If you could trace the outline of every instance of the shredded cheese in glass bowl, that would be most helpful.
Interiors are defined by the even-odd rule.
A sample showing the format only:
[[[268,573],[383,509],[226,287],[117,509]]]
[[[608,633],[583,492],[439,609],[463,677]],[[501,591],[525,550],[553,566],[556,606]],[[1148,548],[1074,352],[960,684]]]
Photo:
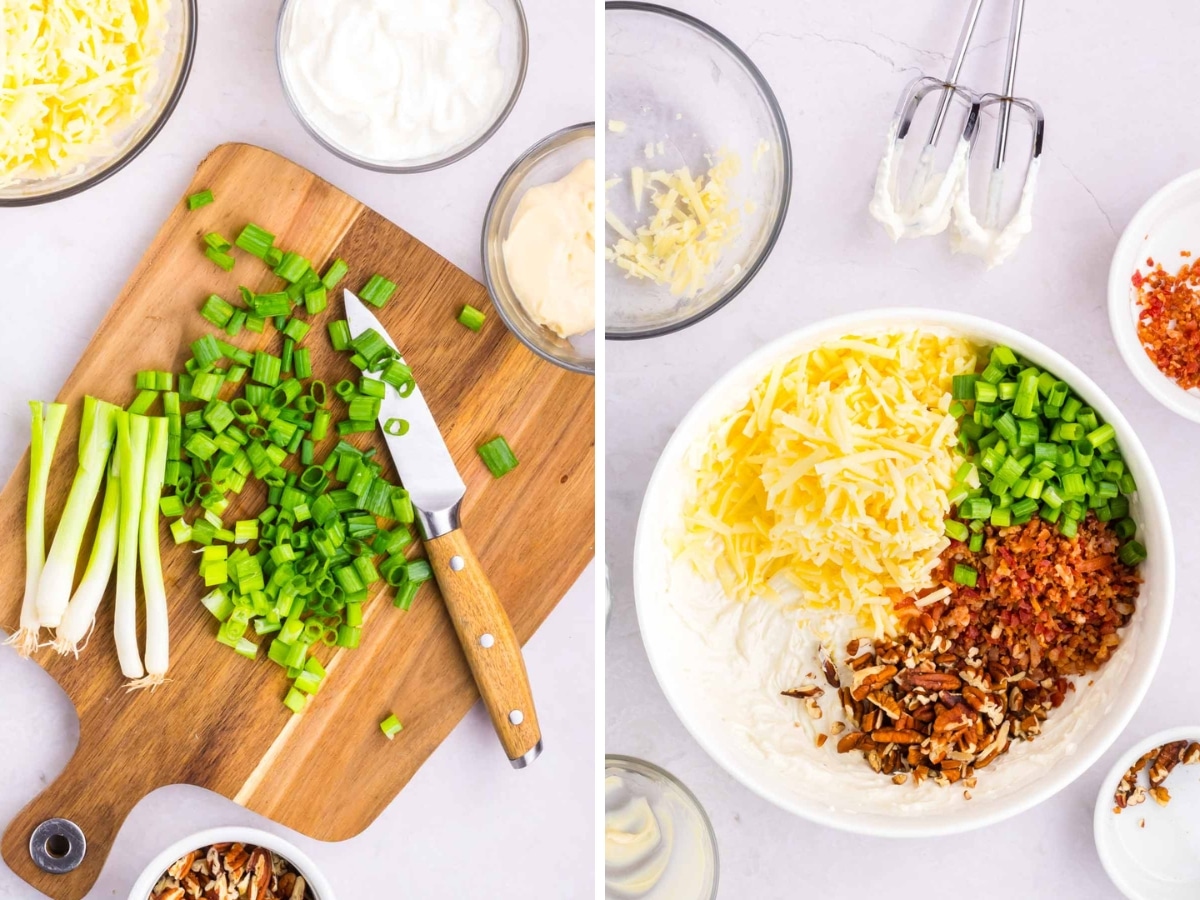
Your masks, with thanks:
[[[30,205],[70,196],[106,179],[132,160],[157,134],[175,107],[189,72],[195,44],[196,15],[194,0],[6,0],[0,20],[0,147],[0,206]]]
[[[603,165],[606,233],[605,334],[612,339],[642,338],[669,333],[697,322],[729,302],[756,276],[780,235],[791,191],[791,150],[784,117],[770,86],[748,56],[708,24],[673,9],[619,1],[606,4],[606,105],[608,116]]]

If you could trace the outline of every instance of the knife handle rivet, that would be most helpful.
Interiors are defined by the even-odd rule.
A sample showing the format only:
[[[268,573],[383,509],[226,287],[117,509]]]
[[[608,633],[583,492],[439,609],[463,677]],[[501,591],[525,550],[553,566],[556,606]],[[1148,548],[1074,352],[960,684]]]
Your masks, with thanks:
[[[515,709],[510,712],[508,717],[510,722],[514,725],[518,725],[522,724],[524,717],[522,711],[518,709]]]
[[[479,637],[479,641],[480,645],[485,648],[491,648],[494,644],[494,638],[492,634],[488,633],[485,633]]]
[[[462,570],[465,566],[465,561],[463,557],[459,555],[455,555],[450,558],[449,563],[451,570],[457,572]]]

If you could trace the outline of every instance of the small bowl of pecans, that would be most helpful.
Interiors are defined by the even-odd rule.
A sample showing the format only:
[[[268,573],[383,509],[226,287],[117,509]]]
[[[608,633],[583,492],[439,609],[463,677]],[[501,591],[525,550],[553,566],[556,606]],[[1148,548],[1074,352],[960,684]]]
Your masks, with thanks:
[[[1180,900],[1200,896],[1200,767],[1200,724],[1172,729],[1149,736],[1129,749],[1116,763],[1101,784],[1094,815],[1094,836],[1100,860],[1114,885],[1130,900]]]
[[[1108,283],[1109,322],[1116,345],[1132,374],[1156,400],[1180,416],[1200,423],[1200,200],[1200,169],[1174,180],[1154,194],[1131,219],[1114,252]]]
[[[129,900],[335,900],[332,888],[308,857],[298,848],[281,837],[252,828],[235,827],[210,829],[180,840],[159,854],[142,873],[129,895]]]

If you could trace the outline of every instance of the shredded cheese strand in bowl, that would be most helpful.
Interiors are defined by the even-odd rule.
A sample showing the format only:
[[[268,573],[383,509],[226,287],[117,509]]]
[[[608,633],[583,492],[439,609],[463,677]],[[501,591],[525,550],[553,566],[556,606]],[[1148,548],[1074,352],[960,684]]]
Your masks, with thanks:
[[[0,187],[20,180],[41,178],[61,172],[111,148],[116,135],[146,111],[167,29],[168,0],[0,0]]]
[[[740,232],[740,216],[731,197],[730,184],[741,168],[738,154],[721,152],[711,163],[707,172],[693,177],[686,166],[672,172],[661,170],[647,172],[636,166],[631,171],[631,183],[636,209],[641,210],[643,192],[647,190],[653,210],[648,220],[633,231],[610,210],[605,213],[606,222],[619,237],[605,250],[605,258],[625,272],[627,277],[646,278],[657,284],[668,285],[673,295],[693,297],[704,288],[707,279],[719,262],[721,253]],[[607,188],[620,181],[609,181]]]
[[[777,364],[756,386],[747,402],[710,432],[692,475],[695,480],[684,508],[682,533],[671,540],[676,553],[689,559],[703,578],[718,580],[727,596],[741,602],[756,596],[774,597],[785,584],[801,593],[800,605],[808,610],[848,615],[876,638],[897,633],[898,623],[892,602],[930,585],[931,572],[948,543],[942,524],[949,511],[948,492],[961,459],[956,450],[956,420],[948,413],[952,375],[976,369],[976,348],[961,338],[927,330],[844,337]]]

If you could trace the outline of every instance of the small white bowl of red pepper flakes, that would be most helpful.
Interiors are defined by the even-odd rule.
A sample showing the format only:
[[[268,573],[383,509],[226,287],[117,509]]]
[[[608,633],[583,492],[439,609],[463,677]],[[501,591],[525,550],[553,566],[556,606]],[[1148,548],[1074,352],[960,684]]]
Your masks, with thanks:
[[[1200,169],[1177,179],[1155,193],[1134,216],[1117,244],[1110,270],[1108,293],[1110,324],[1118,349],[1134,376],[1160,403],[1185,418],[1200,423]]]

